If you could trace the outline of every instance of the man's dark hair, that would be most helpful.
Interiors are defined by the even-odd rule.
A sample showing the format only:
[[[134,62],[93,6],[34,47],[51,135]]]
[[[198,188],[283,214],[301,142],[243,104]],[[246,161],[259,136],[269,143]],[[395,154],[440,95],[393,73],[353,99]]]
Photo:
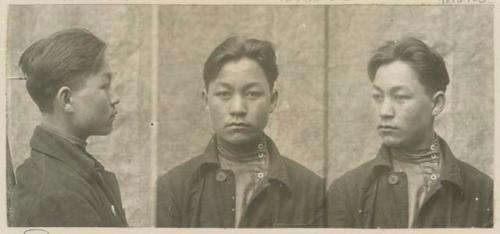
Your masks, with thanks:
[[[214,49],[204,64],[203,77],[206,91],[208,90],[209,84],[214,80],[215,80],[224,64],[231,61],[236,61],[242,58],[248,58],[253,60],[258,63],[264,72],[271,89],[272,89],[278,76],[278,68],[276,62],[276,57],[274,48],[271,42],[250,38],[234,37],[230,37]]]
[[[90,32],[84,29],[75,28],[60,31],[51,35],[48,37],[37,41],[24,51],[19,61],[19,65],[21,69],[26,76],[26,87],[29,94],[42,112],[53,112],[53,100],[59,89],[64,86],[76,89],[80,88],[88,75],[95,73],[100,70],[103,63],[106,44]]]
[[[371,81],[373,82],[376,73],[380,66],[389,64],[395,61],[401,61],[407,63],[418,75],[420,81],[426,88],[429,93],[433,94],[438,91],[446,92],[446,87],[449,83],[449,77],[444,60],[441,55],[434,50],[430,48],[422,41],[411,37],[407,37],[400,40],[392,41],[376,50],[375,54],[373,55],[368,64],[368,74]]]

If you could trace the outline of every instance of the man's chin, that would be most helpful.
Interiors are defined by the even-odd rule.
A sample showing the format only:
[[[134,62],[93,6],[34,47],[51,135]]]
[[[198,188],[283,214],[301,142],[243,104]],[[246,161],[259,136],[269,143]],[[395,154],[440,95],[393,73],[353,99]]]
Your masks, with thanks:
[[[396,147],[396,148],[401,146],[402,145],[402,141],[399,139],[392,136],[384,136],[386,137],[382,137],[382,140],[383,144],[389,147]]]
[[[256,138],[248,134],[236,133],[231,133],[233,134],[228,134],[221,136],[225,141],[234,145],[243,145],[251,142]]]
[[[110,127],[106,127],[101,129],[100,130],[95,132],[93,135],[101,136],[105,136],[110,134],[112,132],[113,128],[111,125]]]

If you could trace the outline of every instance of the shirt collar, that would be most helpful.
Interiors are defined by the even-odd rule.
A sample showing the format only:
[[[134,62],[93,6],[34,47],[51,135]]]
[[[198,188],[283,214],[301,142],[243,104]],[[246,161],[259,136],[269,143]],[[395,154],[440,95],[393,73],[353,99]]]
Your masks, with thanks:
[[[231,143],[226,142],[218,136],[216,136],[216,143],[218,150],[218,156],[227,159],[231,161],[246,162],[258,160],[260,159],[258,155],[263,153],[264,154],[269,155],[266,138],[262,135],[259,140],[245,146],[245,150],[240,147],[236,147],[229,144]]]
[[[463,180],[461,175],[458,161],[455,157],[445,140],[438,136],[441,149],[442,157],[441,173],[440,178],[442,182],[448,182],[454,185],[462,191],[463,191],[464,187]],[[379,149],[377,154],[372,164],[370,169],[371,173],[370,179],[374,179],[380,171],[389,170],[393,170],[393,166],[391,160],[391,156],[389,147],[382,145]]]
[[[86,179],[92,179],[96,174],[96,169],[104,169],[102,165],[86,151],[84,147],[77,143],[75,143],[68,139],[45,128],[46,127],[37,126],[31,139],[30,144],[33,150],[40,152],[48,156],[59,160],[68,165]]]
[[[268,180],[271,182],[277,182],[283,185],[290,193],[291,191],[290,182],[288,173],[287,168],[282,155],[281,155],[272,139],[265,134],[265,138],[269,153],[270,160],[268,170]],[[216,136],[213,136],[209,142],[196,167],[197,167],[198,175],[201,176],[208,170],[215,168],[220,168],[220,164],[217,155]]]

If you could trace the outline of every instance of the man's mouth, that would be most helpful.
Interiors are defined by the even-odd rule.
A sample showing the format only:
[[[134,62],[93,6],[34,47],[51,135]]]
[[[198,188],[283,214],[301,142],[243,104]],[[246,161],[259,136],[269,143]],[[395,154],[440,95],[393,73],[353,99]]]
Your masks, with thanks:
[[[227,124],[226,127],[239,128],[249,128],[251,125],[248,124],[243,122],[234,122]]]
[[[398,128],[392,125],[380,125],[376,128],[379,130],[388,130],[386,131],[393,130],[397,130]]]

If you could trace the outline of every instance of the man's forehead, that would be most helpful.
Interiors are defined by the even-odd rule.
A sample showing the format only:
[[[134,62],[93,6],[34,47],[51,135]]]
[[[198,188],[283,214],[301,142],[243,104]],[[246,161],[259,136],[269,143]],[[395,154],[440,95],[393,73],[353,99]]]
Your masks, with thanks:
[[[401,91],[410,90],[412,89],[411,86],[409,86],[405,84],[398,85],[386,86],[377,86],[376,84],[372,84],[372,89],[383,92],[384,91],[392,91],[390,92]]]
[[[381,66],[377,71],[374,78],[372,84],[377,87],[386,89],[389,88],[407,88],[419,86],[423,86],[420,81],[417,73],[406,63],[397,61],[386,65]]]
[[[243,80],[242,80],[238,82],[233,82],[230,80],[223,80],[217,79],[210,83],[214,86],[227,87],[249,87],[260,86],[264,85],[262,83],[251,79]]]

